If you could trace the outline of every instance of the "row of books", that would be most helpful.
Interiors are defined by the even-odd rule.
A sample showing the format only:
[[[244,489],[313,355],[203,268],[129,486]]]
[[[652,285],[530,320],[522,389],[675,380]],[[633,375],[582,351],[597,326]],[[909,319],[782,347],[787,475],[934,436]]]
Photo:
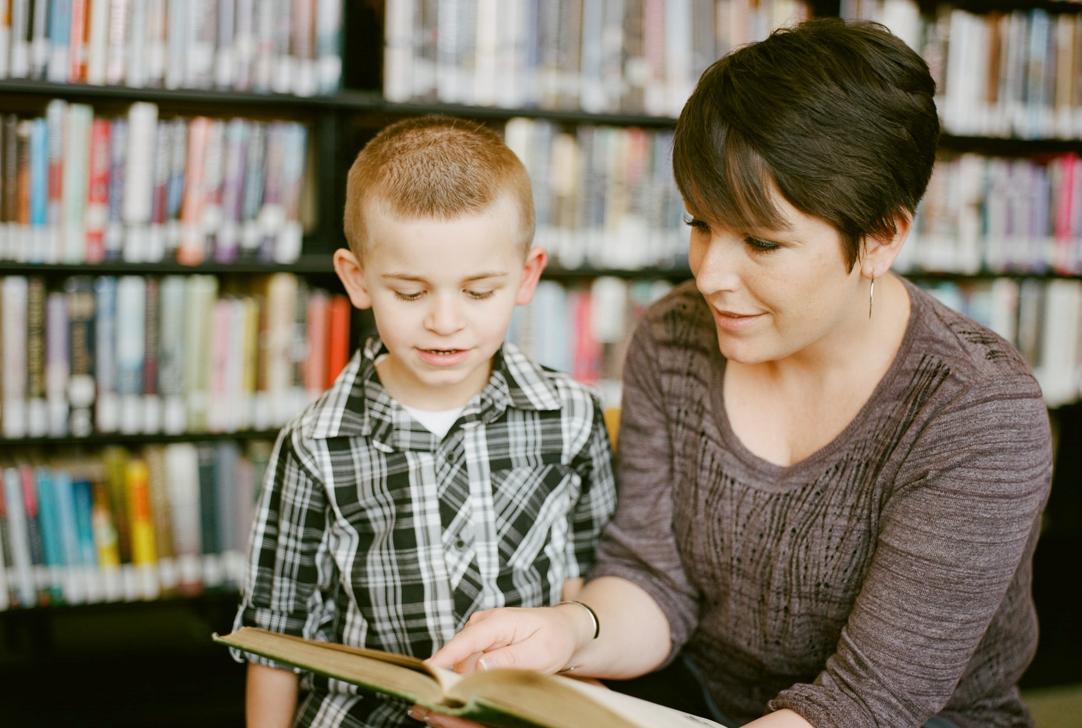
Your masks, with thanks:
[[[606,409],[619,407],[623,361],[636,322],[648,306],[671,290],[672,284],[666,280],[627,279],[601,275],[588,283],[566,286],[550,280],[540,281],[530,304],[517,309],[507,338],[543,365],[569,373],[580,381],[598,387]]]
[[[350,304],[346,297],[313,288],[293,274],[278,273],[232,281],[210,276],[71,276],[52,289],[40,277],[8,276],[0,280],[1,399],[0,428],[4,438],[88,436],[95,433],[148,434],[216,433],[279,427],[327,388],[347,362],[350,352]]]
[[[1053,407],[1077,402],[1082,394],[1082,281],[1062,279],[1045,280],[997,278],[992,280],[956,282],[938,281],[920,281],[921,285],[947,305],[994,330],[1014,345],[1027,361],[1041,386],[1046,403]]]
[[[342,72],[342,24],[343,0],[0,0],[0,78],[27,78],[54,82],[150,87],[235,90],[306,95],[334,93],[339,88]]]
[[[702,72],[731,47],[766,37],[772,29],[809,17],[809,4],[801,0],[621,0],[387,0],[385,20],[384,95],[389,101],[439,102],[511,108],[582,109],[588,112],[625,112],[676,117]]]
[[[59,459],[34,455],[0,466],[0,609],[110,601],[150,600],[169,595],[191,596],[213,588],[235,588],[241,576],[255,500],[272,449],[269,441],[252,441],[243,446],[231,441],[151,445],[134,452],[114,445],[94,455]]]
[[[546,247],[557,265],[571,269],[587,265],[597,268],[632,270],[647,267],[668,267],[686,265],[687,230],[683,223],[684,206],[672,176],[670,156],[672,131],[581,125],[569,132],[548,121],[516,117],[506,124],[505,137],[509,146],[522,159],[533,183],[537,228],[536,244]]]
[[[137,101],[122,117],[96,116],[91,105],[51,100],[43,117],[21,118],[14,114],[0,115],[0,260],[34,263],[96,263],[106,260],[153,262],[172,260],[195,266],[210,258],[225,264],[246,257],[277,263],[293,263],[301,254],[305,212],[306,177],[308,166],[308,127],[296,122],[198,117],[160,118],[156,104]]]
[[[927,191],[914,222],[913,230],[895,266],[900,271],[956,272],[970,274],[983,270],[995,273],[1053,273],[1070,276],[1082,274],[1082,158],[1073,153],[1035,159],[987,157],[969,154],[938,158]]]
[[[1027,138],[1082,138],[1082,15],[1074,9],[1053,13],[1042,7],[976,14],[943,3],[934,16],[920,16],[915,0],[842,0],[841,17],[875,20],[884,23],[924,56],[937,82],[937,102],[945,132],[963,136],[991,136]]]

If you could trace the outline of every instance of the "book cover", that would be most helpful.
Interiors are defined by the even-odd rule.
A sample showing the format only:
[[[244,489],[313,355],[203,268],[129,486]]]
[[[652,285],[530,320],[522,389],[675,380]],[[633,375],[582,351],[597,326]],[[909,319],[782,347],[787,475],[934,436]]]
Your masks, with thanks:
[[[409,703],[420,704],[430,710],[473,720],[503,728],[682,728],[694,726],[718,726],[714,722],[568,677],[507,668],[473,672],[465,676],[427,665],[419,658],[312,640],[246,627],[224,637],[212,636],[218,643],[396,697]]]

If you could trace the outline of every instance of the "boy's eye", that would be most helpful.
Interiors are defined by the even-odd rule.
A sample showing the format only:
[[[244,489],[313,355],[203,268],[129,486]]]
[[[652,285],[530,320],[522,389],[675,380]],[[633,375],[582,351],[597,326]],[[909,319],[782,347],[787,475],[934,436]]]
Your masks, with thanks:
[[[780,245],[751,236],[746,236],[744,239],[745,242],[754,252],[761,253],[772,251],[781,247]]]
[[[422,296],[422,292],[409,292],[395,291],[394,293],[396,297],[400,300],[407,301],[414,301],[418,300]]]
[[[483,291],[467,290],[467,295],[476,300],[484,300],[490,298],[496,294],[494,290]]]

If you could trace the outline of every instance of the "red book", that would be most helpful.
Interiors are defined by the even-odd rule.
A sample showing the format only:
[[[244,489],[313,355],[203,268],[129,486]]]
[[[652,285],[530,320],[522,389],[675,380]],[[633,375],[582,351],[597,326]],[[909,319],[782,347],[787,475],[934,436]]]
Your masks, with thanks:
[[[330,307],[327,365],[327,381],[328,386],[335,381],[348,362],[350,354],[350,321],[351,305],[349,299],[343,295],[337,295],[332,298]]]
[[[328,380],[329,331],[331,299],[325,292],[316,290],[309,297],[307,304],[307,354],[304,365],[304,386],[309,395],[318,395],[327,388]]]
[[[76,83],[85,82],[87,78],[87,45],[89,26],[87,19],[87,0],[71,0],[70,11],[69,72],[69,82]]]
[[[176,253],[178,262],[184,265],[198,265],[204,262],[206,255],[206,243],[202,220],[205,198],[205,157],[210,131],[211,119],[204,117],[194,117],[189,123],[187,164],[184,177],[184,193],[180,217],[181,229],[179,246]]]
[[[89,152],[88,197],[86,212],[86,263],[101,263],[106,257],[104,235],[108,217],[108,198],[110,182],[111,160],[111,121],[101,118],[94,118],[91,130],[91,144]]]

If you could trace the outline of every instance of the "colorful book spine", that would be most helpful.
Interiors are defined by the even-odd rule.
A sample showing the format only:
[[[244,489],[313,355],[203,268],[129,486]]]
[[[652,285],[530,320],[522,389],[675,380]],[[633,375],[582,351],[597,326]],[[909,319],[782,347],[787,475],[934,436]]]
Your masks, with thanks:
[[[89,157],[88,199],[86,210],[86,263],[100,263],[106,259],[105,233],[109,217],[109,200],[111,165],[111,121],[98,117],[92,123]]]
[[[95,404],[95,423],[97,431],[101,433],[113,433],[119,429],[121,419],[120,398],[117,385],[118,377],[117,359],[118,349],[117,314],[118,310],[117,293],[118,285],[117,278],[113,276],[99,276],[94,280],[95,302],[95,318],[94,322],[95,336],[95,365],[97,394]]]
[[[50,468],[42,466],[33,468],[33,478],[39,514],[39,522],[43,546],[45,563],[47,571],[47,582],[48,600],[50,604],[58,604],[64,602],[65,566],[62,526]]]
[[[147,465],[142,459],[134,459],[129,462],[127,469],[127,495],[132,547],[132,560],[136,573],[138,594],[143,599],[156,599],[161,595],[161,589],[157,566],[157,557],[156,542],[149,490],[149,475]]]
[[[5,499],[8,542],[12,556],[12,568],[11,579],[14,585],[13,594],[18,605],[25,607],[35,606],[37,602],[37,591],[33,564],[30,549],[30,539],[27,529],[26,511],[23,501],[22,480],[18,467],[10,466],[2,470]]]
[[[149,434],[159,433],[162,426],[162,405],[158,381],[159,355],[161,344],[160,328],[161,306],[161,284],[159,278],[145,278],[145,326],[144,339],[142,408],[143,414],[143,431]]]
[[[143,432],[145,420],[143,408],[145,386],[144,382],[146,346],[145,337],[146,333],[147,293],[146,279],[141,276],[121,276],[117,282],[116,299],[116,389],[119,400],[119,429],[124,434],[137,434]]]
[[[67,305],[69,337],[68,335],[69,370],[67,398],[70,406],[68,432],[75,437],[84,437],[94,432],[94,409],[96,389],[95,376],[95,296],[92,280],[86,276],[73,276],[65,281],[64,288]]]
[[[26,362],[27,370],[27,432],[30,437],[44,437],[48,432],[48,413],[46,401],[46,342],[46,293],[44,281],[38,277],[30,277],[28,281]]]
[[[97,556],[99,575],[103,596],[106,601],[118,601],[124,598],[117,526],[113,514],[108,485],[105,479],[99,477],[92,481],[92,520],[94,539]]]
[[[76,529],[76,540],[78,551],[78,571],[80,580],[86,584],[86,598],[88,602],[102,601],[105,597],[103,574],[99,568],[97,545],[95,541],[93,522],[93,483],[88,479],[80,477],[72,480],[71,488],[73,493],[73,499]]]

